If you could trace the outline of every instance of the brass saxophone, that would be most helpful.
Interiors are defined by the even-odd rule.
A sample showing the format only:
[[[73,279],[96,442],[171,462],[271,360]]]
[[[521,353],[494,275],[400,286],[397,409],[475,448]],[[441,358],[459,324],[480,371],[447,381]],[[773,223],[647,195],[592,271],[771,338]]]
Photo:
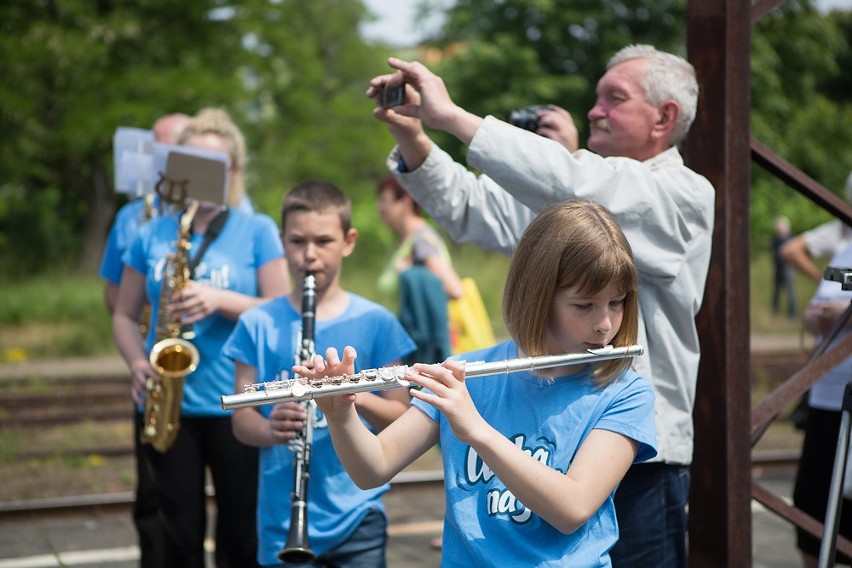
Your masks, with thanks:
[[[177,244],[175,253],[167,255],[160,293],[156,333],[157,340],[150,351],[149,360],[158,376],[148,380],[143,423],[140,435],[140,443],[152,445],[157,451],[164,453],[173,445],[178,433],[185,376],[194,371],[200,359],[198,350],[189,340],[195,336],[193,329],[171,318],[168,307],[174,294],[184,288],[190,277],[188,254],[190,248],[191,226],[198,207],[198,201],[190,201],[186,211],[180,218]]]

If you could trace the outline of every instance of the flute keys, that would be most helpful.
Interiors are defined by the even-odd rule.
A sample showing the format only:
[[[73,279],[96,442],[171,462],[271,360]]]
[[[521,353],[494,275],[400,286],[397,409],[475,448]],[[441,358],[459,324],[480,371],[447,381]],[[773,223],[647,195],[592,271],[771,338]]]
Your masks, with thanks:
[[[291,395],[297,398],[302,397],[306,394],[307,390],[306,385],[297,381],[292,384],[291,389]]]

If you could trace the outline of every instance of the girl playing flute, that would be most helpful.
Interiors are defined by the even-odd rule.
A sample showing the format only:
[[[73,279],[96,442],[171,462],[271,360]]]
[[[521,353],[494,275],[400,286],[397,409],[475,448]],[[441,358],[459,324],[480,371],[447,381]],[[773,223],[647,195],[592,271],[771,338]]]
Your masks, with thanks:
[[[629,358],[542,371],[513,373],[499,378],[465,381],[464,366],[459,362],[413,365],[404,377],[423,389],[411,389],[412,404],[405,413],[376,436],[365,427],[355,411],[356,394],[317,399],[326,416],[336,453],[355,482],[364,489],[385,483],[439,441],[442,447],[446,502],[443,535],[444,565],[511,566],[611,566],[608,552],[619,537],[612,495],[630,465],[656,455],[652,390],[648,381],[630,369]],[[494,360],[578,352],[610,345],[618,347],[634,344],[637,336],[637,274],[629,244],[615,220],[603,206],[585,201],[568,201],[547,208],[526,228],[509,267],[503,301],[504,319],[513,339],[463,357],[469,360]],[[346,346],[341,360],[333,347],[314,359],[315,368],[294,367],[296,373],[316,378],[352,373],[357,353]]]

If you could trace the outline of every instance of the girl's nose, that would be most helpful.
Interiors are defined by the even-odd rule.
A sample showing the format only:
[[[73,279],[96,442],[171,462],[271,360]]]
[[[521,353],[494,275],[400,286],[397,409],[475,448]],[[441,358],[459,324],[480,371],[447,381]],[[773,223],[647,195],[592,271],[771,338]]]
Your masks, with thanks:
[[[608,315],[604,315],[601,319],[599,319],[597,325],[596,323],[595,330],[599,333],[604,334],[610,332],[612,328],[612,323],[610,318]]]

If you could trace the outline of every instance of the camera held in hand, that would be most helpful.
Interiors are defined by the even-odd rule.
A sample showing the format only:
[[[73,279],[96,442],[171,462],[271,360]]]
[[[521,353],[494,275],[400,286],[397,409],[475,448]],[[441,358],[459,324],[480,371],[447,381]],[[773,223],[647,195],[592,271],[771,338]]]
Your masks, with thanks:
[[[510,111],[509,123],[517,127],[534,132],[538,129],[539,123],[539,119],[538,112],[547,109],[547,105],[533,105]]]
[[[381,107],[387,109],[399,106],[405,103],[406,93],[405,95],[406,84],[404,83],[394,86],[386,84],[383,89],[382,94]]]

